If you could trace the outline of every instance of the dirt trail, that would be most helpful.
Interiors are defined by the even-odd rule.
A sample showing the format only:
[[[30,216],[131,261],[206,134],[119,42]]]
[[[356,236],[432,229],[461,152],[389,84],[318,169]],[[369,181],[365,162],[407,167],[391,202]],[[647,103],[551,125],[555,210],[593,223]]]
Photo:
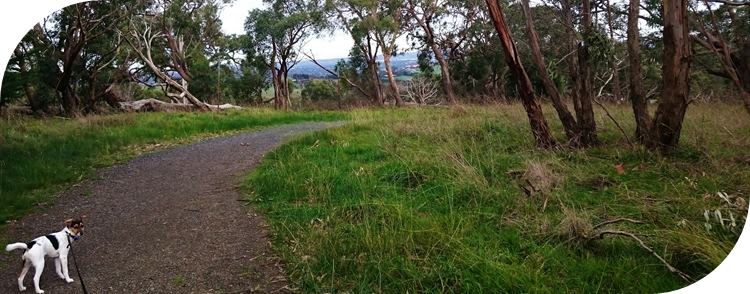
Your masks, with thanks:
[[[269,232],[263,218],[245,205],[239,187],[241,177],[258,163],[264,155],[293,135],[337,126],[341,123],[305,123],[284,126],[228,137],[211,139],[198,143],[148,154],[121,165],[100,170],[89,179],[63,193],[48,207],[40,208],[17,222],[7,226],[2,235],[12,239],[3,241],[28,241],[38,236],[60,230],[64,219],[82,214],[87,215],[85,236],[73,245],[89,293],[214,293],[286,292],[288,284],[278,259],[269,246]],[[0,257],[0,293],[18,293],[16,278],[20,268],[20,250],[6,255],[3,242]],[[71,275],[76,281],[69,285],[56,276],[53,263],[48,258],[40,287],[48,293],[82,293],[71,261]],[[32,272],[25,278],[26,292],[33,293]]]

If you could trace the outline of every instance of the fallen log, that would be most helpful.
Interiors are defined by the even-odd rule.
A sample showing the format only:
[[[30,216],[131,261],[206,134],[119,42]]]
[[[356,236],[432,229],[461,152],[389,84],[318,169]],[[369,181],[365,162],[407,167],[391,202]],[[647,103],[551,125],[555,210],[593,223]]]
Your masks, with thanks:
[[[202,110],[193,104],[187,103],[171,103],[151,98],[152,99],[146,99],[129,102],[119,102],[120,109],[126,112],[179,112],[198,111]],[[205,104],[210,110],[215,111],[233,109],[242,109],[242,107],[230,104],[214,105]]]

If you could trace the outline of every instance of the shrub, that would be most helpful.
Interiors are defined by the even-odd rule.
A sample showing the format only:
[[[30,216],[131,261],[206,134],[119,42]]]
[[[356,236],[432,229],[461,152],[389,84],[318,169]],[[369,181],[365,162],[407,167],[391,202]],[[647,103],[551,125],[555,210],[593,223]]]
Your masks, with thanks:
[[[308,99],[312,101],[333,100],[337,99],[339,95],[335,84],[333,82],[325,80],[312,80],[305,86],[302,92],[302,96],[304,99]]]

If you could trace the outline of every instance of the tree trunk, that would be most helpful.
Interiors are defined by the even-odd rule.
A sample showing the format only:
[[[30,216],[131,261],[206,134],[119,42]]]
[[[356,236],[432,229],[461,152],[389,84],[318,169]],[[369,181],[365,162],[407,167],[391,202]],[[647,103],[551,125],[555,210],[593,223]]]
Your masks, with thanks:
[[[596,132],[596,123],[593,109],[592,96],[592,73],[590,64],[589,47],[588,42],[581,42],[578,47],[578,59],[581,78],[581,86],[579,95],[581,112],[578,116],[579,129],[580,133],[580,142],[585,146],[589,146],[598,144],[598,140]],[[588,36],[593,33],[591,13],[591,4],[590,0],[583,0],[583,6],[582,10],[583,18],[584,36]]]
[[[118,89],[116,89],[116,84],[111,84],[105,89],[104,93],[104,97],[105,101],[110,107],[117,108],[121,107],[120,103],[126,101],[122,97]]]
[[[499,35],[504,51],[505,58],[513,76],[516,79],[519,93],[530,123],[532,131],[536,141],[536,145],[541,148],[549,148],[557,145],[551,134],[540,105],[535,99],[531,82],[524,68],[517,50],[507,26],[500,6],[496,0],[485,0],[488,7],[493,24]]]
[[[63,71],[57,82],[57,90],[59,93],[64,112],[68,117],[77,117],[81,116],[78,98],[75,93],[70,83],[72,75],[72,64],[77,57],[77,53],[70,52],[71,54],[66,53],[63,59]]]
[[[431,45],[436,58],[440,66],[441,72],[441,79],[443,90],[449,103],[452,104],[457,104],[457,101],[453,87],[452,79],[450,71],[449,64],[440,48],[434,43]]]
[[[286,109],[288,109],[292,106],[291,101],[291,96],[289,80],[288,77],[289,69],[285,64],[283,74],[283,82],[285,98],[286,98],[285,105]]]
[[[61,103],[67,116],[72,117],[77,117],[81,115],[78,98],[75,93],[71,85],[71,82],[74,62],[78,59],[84,41],[80,39],[72,39],[72,38],[65,41],[65,48],[61,58],[62,68],[62,72],[57,82],[57,90],[59,93],[61,99]]]
[[[30,109],[31,107],[32,112],[43,111],[41,112],[46,112],[47,110],[41,102],[40,104],[39,98],[37,94],[37,92],[30,84],[26,83],[23,84],[24,92],[27,98],[29,105]]]
[[[617,64],[617,61],[615,57],[615,54],[611,54],[610,59],[610,63],[612,67],[613,73],[612,94],[615,100],[619,102],[621,99],[621,94],[620,75]],[[606,0],[606,15],[609,28],[609,33],[611,42],[616,43],[614,36],[614,29],[611,10],[611,5],[610,0]]]
[[[561,0],[562,8],[562,12],[565,24],[564,26],[567,37],[567,46],[569,51],[567,64],[568,68],[570,90],[570,94],[577,120],[577,125],[576,129],[579,133],[578,127],[581,125],[580,116],[582,113],[580,99],[581,87],[581,81],[578,58],[578,39],[573,18],[573,14],[571,0]],[[570,143],[573,145],[580,145],[580,134],[578,133],[576,138]]]
[[[167,44],[169,48],[169,56],[171,61],[174,68],[179,74],[181,78],[189,82],[192,82],[192,76],[188,70],[187,63],[185,59],[184,50],[184,44],[180,41],[176,40],[172,32],[171,27],[166,24],[166,22],[163,22],[162,31],[167,40]]]
[[[274,90],[274,107],[277,109],[285,109],[285,104],[284,92],[282,82],[281,74],[279,70],[275,68],[275,64],[272,68],[272,79]]]
[[[627,42],[629,66],[629,96],[631,101],[636,123],[636,138],[642,143],[646,143],[649,131],[649,123],[650,119],[647,107],[647,101],[643,90],[642,81],[640,47],[640,33],[638,25],[639,17],[640,0],[630,0],[628,17]]]
[[[23,89],[26,97],[28,101],[29,106],[33,112],[41,111],[45,112],[47,111],[46,106],[42,104],[38,97],[36,89],[28,82],[26,80],[23,84]],[[27,65],[25,61],[24,53],[21,49],[20,44],[15,48],[15,53],[18,57],[20,74],[23,75],[29,75]]]
[[[74,92],[74,91],[70,86],[66,85],[58,89],[60,92],[62,103],[63,108],[67,116],[72,117],[80,117],[81,114],[78,102],[78,98]]]
[[[393,73],[391,62],[391,56],[390,52],[383,51],[384,63],[390,88],[394,98],[397,106],[403,106],[403,101],[401,97],[397,82]]]
[[[532,58],[537,67],[546,93],[549,95],[554,107],[557,112],[558,116],[562,123],[567,136],[571,141],[576,140],[578,131],[577,128],[577,122],[564,103],[556,86],[549,76],[544,58],[539,45],[539,38],[534,26],[533,19],[529,5],[529,0],[522,0],[522,11],[526,19],[526,30],[530,43]]]
[[[384,101],[382,91],[380,84],[378,71],[377,64],[375,60],[368,60],[368,67],[370,74],[373,90],[373,95],[374,101],[376,105],[380,106],[384,105]]]
[[[676,148],[679,142],[683,120],[686,112],[689,100],[689,74],[691,62],[691,55],[689,37],[689,31],[687,19],[687,0],[664,0],[663,8],[664,30],[663,34],[664,46],[664,60],[662,70],[663,79],[662,96],[654,117],[651,129],[651,138],[650,147],[664,152],[668,152]]]
[[[750,41],[745,41],[745,43],[741,45],[737,53],[731,54],[731,59],[735,67],[736,72],[742,86],[740,90],[746,110],[750,113]]]
[[[750,41],[741,46],[739,53],[732,54],[731,58],[733,62],[737,68],[738,75],[741,82],[744,87],[745,91],[750,93]]]
[[[146,36],[142,36],[143,40],[137,33],[133,32],[132,35],[136,39],[132,40],[129,38],[124,38],[127,43],[133,48],[135,52],[157,78],[165,82],[167,86],[181,91],[180,97],[188,101],[200,110],[212,110],[207,105],[189,92],[187,80],[183,79],[179,83],[166,74],[154,64],[151,52],[151,43],[154,39],[154,35]]]
[[[98,73],[95,71],[89,75],[88,80],[88,97],[85,102],[87,111],[96,111],[97,94],[98,80]]]

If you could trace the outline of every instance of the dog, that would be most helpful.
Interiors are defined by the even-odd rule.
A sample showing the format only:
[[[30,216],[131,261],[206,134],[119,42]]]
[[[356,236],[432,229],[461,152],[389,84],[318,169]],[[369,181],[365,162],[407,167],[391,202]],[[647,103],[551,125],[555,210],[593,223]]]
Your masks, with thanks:
[[[47,235],[39,237],[27,243],[15,243],[6,245],[6,251],[11,251],[24,248],[25,252],[22,256],[23,267],[18,278],[18,286],[20,291],[25,291],[27,287],[24,287],[23,282],[25,276],[32,265],[34,266],[35,272],[33,279],[36,293],[40,294],[45,292],[39,286],[40,277],[43,271],[46,256],[54,258],[56,272],[59,277],[69,283],[75,281],[69,276],[68,265],[68,254],[70,250],[70,242],[77,240],[83,235],[84,229],[83,216],[73,219],[69,219],[64,222],[65,226],[61,231]]]

